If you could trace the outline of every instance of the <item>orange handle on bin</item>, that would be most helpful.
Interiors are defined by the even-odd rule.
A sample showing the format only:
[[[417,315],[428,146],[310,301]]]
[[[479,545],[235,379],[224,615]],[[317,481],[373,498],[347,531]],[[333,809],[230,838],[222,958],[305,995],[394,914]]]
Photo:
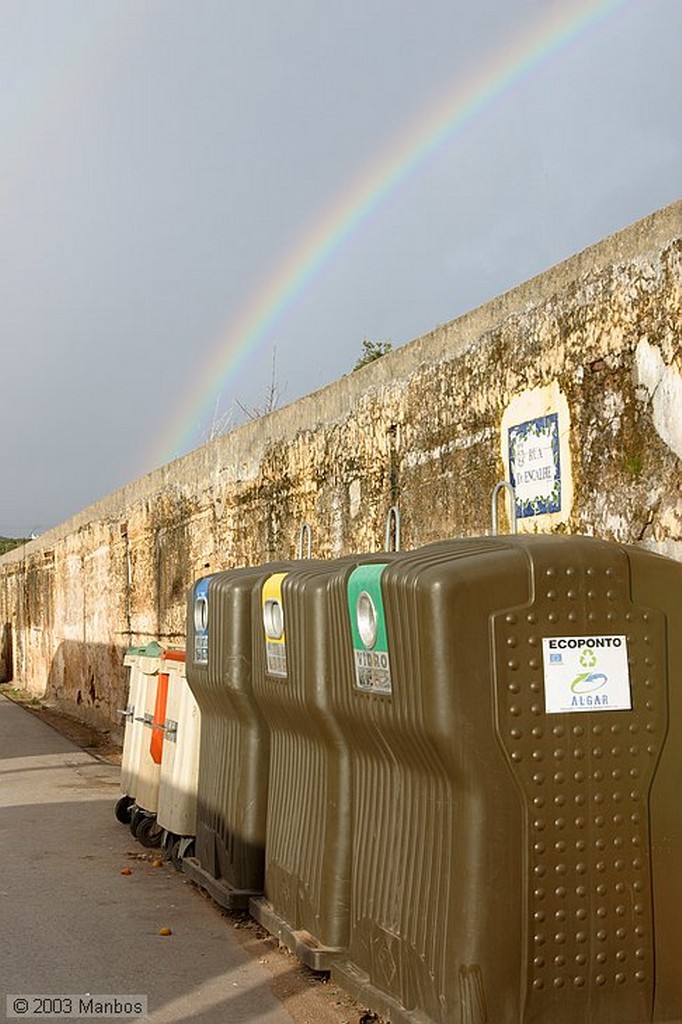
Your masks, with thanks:
[[[150,744],[150,753],[153,760],[156,764],[161,765],[163,741],[163,734],[165,723],[169,678],[169,673],[159,672],[152,733]]]

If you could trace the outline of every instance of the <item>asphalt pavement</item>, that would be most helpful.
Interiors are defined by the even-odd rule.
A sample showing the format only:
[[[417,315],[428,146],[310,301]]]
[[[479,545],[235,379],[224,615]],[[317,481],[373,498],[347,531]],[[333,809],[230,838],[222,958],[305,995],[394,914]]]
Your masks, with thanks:
[[[21,707],[0,696],[0,1019],[57,1020],[60,1003],[37,1002],[35,996],[84,996],[82,1021],[104,996],[124,1003],[142,995],[148,1000],[148,1014],[125,1017],[161,1024],[235,1024],[254,1020],[266,1024],[291,1024],[294,1019],[274,993],[273,974],[241,945],[230,922],[168,863],[158,868],[134,855],[143,851],[114,817],[113,808],[119,793],[119,768],[94,758]]]

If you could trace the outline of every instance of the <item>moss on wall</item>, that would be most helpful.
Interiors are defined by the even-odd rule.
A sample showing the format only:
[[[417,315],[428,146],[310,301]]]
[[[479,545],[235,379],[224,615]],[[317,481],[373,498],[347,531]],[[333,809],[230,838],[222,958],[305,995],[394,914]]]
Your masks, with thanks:
[[[572,501],[562,516],[523,523],[525,528],[581,532],[650,547],[682,559],[682,509],[678,388],[682,388],[680,305],[682,204],[678,203],[487,304],[322,390],[212,443],[131,485],[30,544],[0,558],[0,624],[5,624],[5,648],[12,651],[14,678],[33,691],[77,707],[84,718],[114,724],[124,697],[124,648],[156,638],[173,647],[184,643],[186,591],[197,576],[229,567],[295,556],[302,522],[311,524],[315,557],[382,549],[388,508],[400,506],[403,547],[413,547],[446,536],[490,533],[490,496],[495,483],[507,475],[502,442],[504,413],[522,396],[544,390],[561,395],[567,409],[565,473],[571,475]]]

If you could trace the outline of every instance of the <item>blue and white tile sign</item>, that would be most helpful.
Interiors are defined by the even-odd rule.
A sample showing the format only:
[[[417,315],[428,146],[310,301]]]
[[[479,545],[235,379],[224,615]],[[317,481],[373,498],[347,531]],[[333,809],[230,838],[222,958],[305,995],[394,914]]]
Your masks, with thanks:
[[[509,479],[515,491],[517,519],[547,514],[561,511],[561,470],[558,414],[556,412],[508,427]]]

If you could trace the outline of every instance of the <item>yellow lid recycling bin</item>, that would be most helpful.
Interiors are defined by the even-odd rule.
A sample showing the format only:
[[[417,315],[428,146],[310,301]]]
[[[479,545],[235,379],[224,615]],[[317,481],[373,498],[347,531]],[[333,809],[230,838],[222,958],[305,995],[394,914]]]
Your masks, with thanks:
[[[330,687],[338,650],[337,627],[331,616],[330,590],[341,587],[360,559],[386,561],[387,555],[367,555],[292,567],[286,572],[274,573],[263,582],[260,593],[254,590],[254,635],[260,626],[260,644],[254,644],[253,691],[270,733],[269,794],[265,849],[265,894],[250,901],[250,913],[313,970],[325,970],[348,942],[351,840],[351,800],[349,751],[330,709]]]

